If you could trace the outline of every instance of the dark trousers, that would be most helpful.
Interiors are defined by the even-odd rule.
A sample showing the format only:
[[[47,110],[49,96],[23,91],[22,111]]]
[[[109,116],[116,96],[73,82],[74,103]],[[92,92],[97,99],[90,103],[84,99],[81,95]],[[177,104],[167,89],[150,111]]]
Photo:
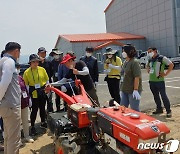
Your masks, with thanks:
[[[48,112],[53,112],[53,107],[52,96],[52,92],[50,92],[48,96],[46,94],[47,107]]]
[[[97,94],[96,93],[96,89],[93,87],[92,89],[87,91],[88,95],[92,98],[93,101],[92,102],[94,106],[100,106]],[[94,104],[94,102],[95,102],[95,103]]]
[[[170,102],[167,96],[165,87],[165,83],[164,81],[160,82],[150,82],[152,81],[149,82],[151,91],[154,97],[154,100],[157,106],[157,110],[162,110],[162,104],[161,106],[162,102],[161,104],[160,94],[162,99],[162,100],[167,113],[171,112],[170,106]]]
[[[39,108],[40,110],[40,114],[41,122],[45,122],[46,113],[45,110],[46,100],[45,96],[41,96],[43,97],[36,98],[32,98],[32,111],[30,116],[31,120],[31,126],[34,126],[38,110]]]
[[[107,79],[107,83],[109,91],[109,92],[112,98],[119,104],[120,104],[120,87],[119,89],[120,80],[116,78],[109,78]]]
[[[57,111],[60,111],[60,99],[59,95],[55,94],[55,98],[56,108]],[[57,82],[58,80],[58,78],[54,76],[53,78],[53,82]],[[55,87],[58,88],[60,90],[61,90],[60,87]],[[51,99],[52,101],[52,98]],[[51,104],[52,104],[52,103],[51,102]],[[52,107],[53,109],[53,106]],[[51,108],[51,107],[50,106],[50,108]]]
[[[55,103],[56,101],[56,108],[58,112],[60,109],[60,99],[59,95],[56,94]]]
[[[2,116],[0,119],[0,126],[2,131],[4,131],[3,122]]]

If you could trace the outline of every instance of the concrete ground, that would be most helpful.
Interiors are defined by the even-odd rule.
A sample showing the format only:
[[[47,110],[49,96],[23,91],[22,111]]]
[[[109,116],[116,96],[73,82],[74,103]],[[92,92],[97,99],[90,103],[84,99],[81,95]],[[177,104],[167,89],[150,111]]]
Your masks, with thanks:
[[[177,70],[173,70],[166,78],[166,88],[167,94],[172,105],[173,104],[179,104],[180,102],[180,69],[175,69]],[[151,92],[149,88],[148,78],[148,74],[147,74],[145,69],[142,69],[143,90],[140,106],[140,110],[143,111],[149,110],[150,109],[154,109],[156,108],[152,93]],[[104,74],[100,74],[99,77],[99,82],[97,88],[97,93],[101,106],[108,106],[108,105],[107,101],[111,99],[111,97],[108,90],[107,84],[104,80],[105,75]],[[39,112],[37,115],[36,123],[39,123],[40,121]],[[53,102],[55,102],[55,95],[53,93]],[[55,103],[53,105],[54,111],[56,111]],[[62,107],[63,109],[63,106]]]
[[[180,69],[175,69],[177,70],[174,70],[167,76],[165,80],[166,82],[166,88],[167,94],[171,103],[172,104],[176,104],[180,103]],[[156,107],[155,104],[152,93],[151,92],[149,88],[148,77],[148,75],[145,69],[142,69],[142,73],[143,87],[142,97],[140,105],[140,110],[143,111],[151,109],[153,109]],[[104,74],[100,74],[98,87],[97,88],[97,92],[99,99],[100,102],[102,106],[108,104],[104,102],[108,101],[111,98],[108,90],[106,82],[104,80],[105,75]]]

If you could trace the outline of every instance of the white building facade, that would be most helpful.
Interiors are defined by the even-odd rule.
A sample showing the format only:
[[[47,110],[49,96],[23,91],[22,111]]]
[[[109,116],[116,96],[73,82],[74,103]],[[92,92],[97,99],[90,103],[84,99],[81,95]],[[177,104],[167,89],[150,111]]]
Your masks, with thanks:
[[[112,33],[125,32],[145,36],[146,38],[145,45],[146,49],[149,47],[155,47],[159,50],[161,54],[171,57],[180,56],[180,0],[112,0],[108,7],[107,7],[105,11],[106,21],[106,25],[107,33]],[[142,45],[142,51],[144,48]]]

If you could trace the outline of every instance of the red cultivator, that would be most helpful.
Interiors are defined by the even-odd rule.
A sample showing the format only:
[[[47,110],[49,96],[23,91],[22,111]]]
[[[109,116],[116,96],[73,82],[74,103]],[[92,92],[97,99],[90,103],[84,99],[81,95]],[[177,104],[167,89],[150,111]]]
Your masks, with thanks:
[[[115,154],[120,153],[124,154],[145,153],[155,153],[158,151],[162,152],[166,141],[167,141],[166,136],[170,131],[163,122],[160,121],[143,113],[134,111],[134,110],[120,106],[109,107],[99,108],[95,108],[87,96],[83,86],[79,80],[75,80],[75,84],[78,89],[78,94],[71,97],[62,92],[54,87],[50,87],[46,89],[53,91],[66,101],[68,106],[68,111],[61,113],[53,113],[49,114],[48,119],[48,124],[49,128],[54,135],[55,151],[58,154],[90,154],[88,153],[94,154],[98,153],[111,154]]]

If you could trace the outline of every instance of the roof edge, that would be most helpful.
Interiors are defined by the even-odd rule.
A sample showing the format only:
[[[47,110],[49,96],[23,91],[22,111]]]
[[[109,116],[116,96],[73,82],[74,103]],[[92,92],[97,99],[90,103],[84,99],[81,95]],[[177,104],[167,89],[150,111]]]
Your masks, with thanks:
[[[123,39],[125,38],[114,38],[108,39],[106,38],[98,40],[94,39],[93,41],[92,39],[90,40],[86,39],[88,40],[70,40],[63,35],[59,35],[55,45],[55,49],[57,47],[58,43],[60,40],[62,38],[69,42],[73,43],[80,42],[98,42],[107,41],[111,41],[126,40],[135,40],[139,39],[139,40],[143,39],[147,39],[145,37],[141,35],[136,35],[139,37],[134,36],[134,37]],[[109,34],[107,33],[97,33],[100,34]],[[66,34],[69,35],[78,35],[76,34]],[[119,34],[117,33],[108,33],[111,34]],[[87,34],[78,34],[81,35],[89,35]],[[121,32],[124,33],[126,32]],[[131,33],[126,33],[129,34]],[[134,35],[136,34],[131,34]]]
[[[104,47],[105,47],[112,44],[120,46],[126,45],[124,43],[116,41],[108,41],[110,42],[106,42],[102,44],[95,47],[94,49],[95,51],[103,48]]]
[[[59,41],[61,37],[60,35],[59,35],[54,48],[56,48]]]
[[[111,1],[104,11],[104,13],[107,11],[114,1],[115,0],[111,0]]]

